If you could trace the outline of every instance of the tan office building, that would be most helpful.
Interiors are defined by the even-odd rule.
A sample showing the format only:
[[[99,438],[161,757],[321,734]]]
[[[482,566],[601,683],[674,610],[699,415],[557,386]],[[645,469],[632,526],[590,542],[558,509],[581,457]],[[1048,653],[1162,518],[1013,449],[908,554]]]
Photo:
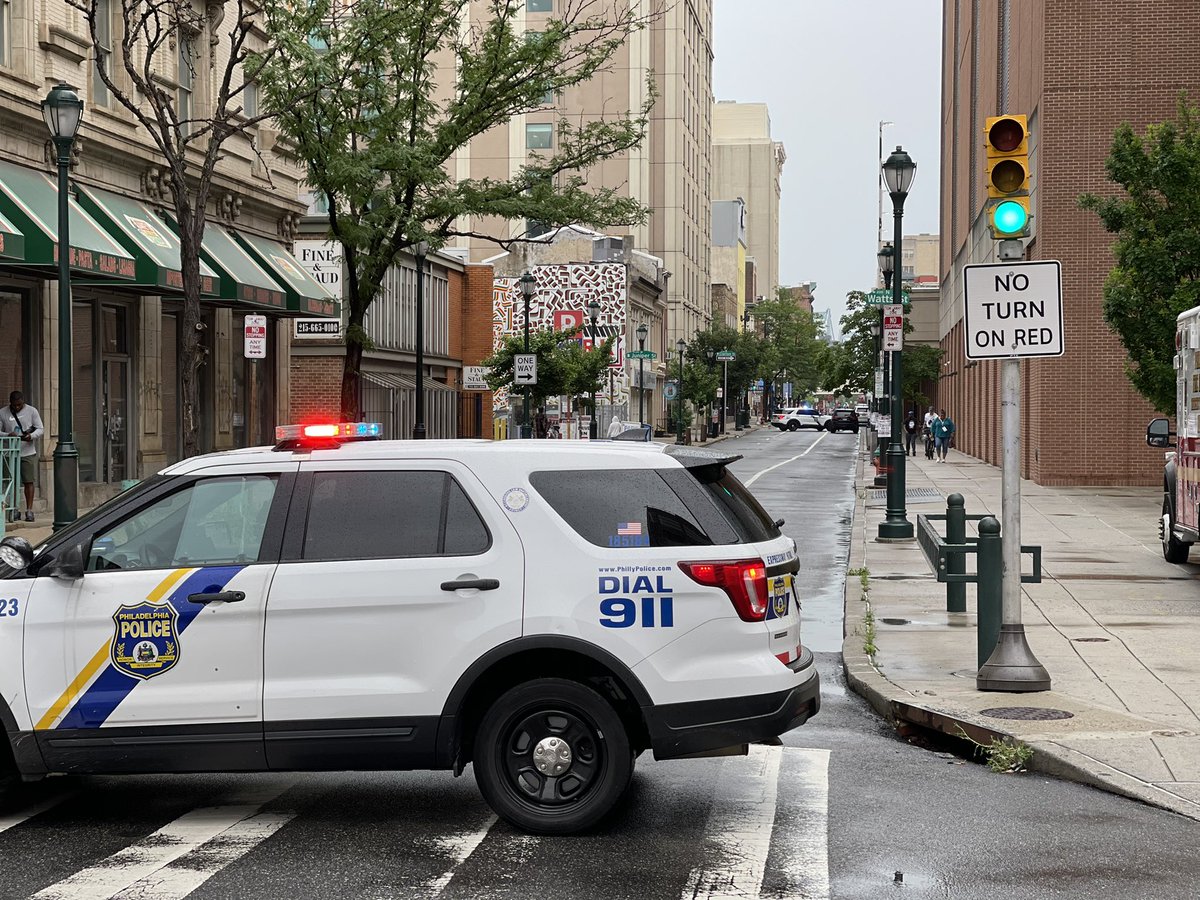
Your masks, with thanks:
[[[713,115],[713,199],[719,201],[742,199],[747,207],[747,236],[749,253],[759,265],[759,292],[773,299],[779,286],[781,179],[786,156],[783,144],[772,140],[769,111],[766,104],[721,101],[715,105]]]
[[[669,274],[668,343],[689,338],[711,321],[710,277],[711,255],[711,213],[710,192],[712,119],[712,0],[683,0],[667,5],[651,29],[633,34],[618,51],[610,69],[587,83],[551,98],[543,110],[513,118],[509,123],[475,140],[454,162],[456,177],[507,179],[517,172],[530,153],[554,149],[556,124],[563,117],[594,119],[641,108],[648,96],[647,80],[652,71],[658,94],[647,139],[639,149],[601,164],[587,174],[591,185],[614,187],[652,209],[648,224],[627,230],[633,246],[661,258]],[[516,23],[528,31],[539,31],[565,0],[528,0]],[[482,220],[462,223],[464,228],[510,238],[537,230],[537,223]],[[496,245],[482,240],[465,243],[475,261],[496,255]],[[636,13],[649,16],[658,6],[650,0],[625,0]],[[482,21],[487,7],[476,0],[469,9],[474,21]],[[441,82],[448,85],[453,75],[442,69]]]

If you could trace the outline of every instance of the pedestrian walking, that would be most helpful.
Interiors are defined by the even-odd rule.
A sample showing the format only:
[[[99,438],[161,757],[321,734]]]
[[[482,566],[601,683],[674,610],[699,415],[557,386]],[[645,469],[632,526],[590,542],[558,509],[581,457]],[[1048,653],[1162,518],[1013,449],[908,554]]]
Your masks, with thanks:
[[[916,410],[912,409],[908,414],[905,423],[906,447],[906,452],[915,457],[916,451],[917,440],[920,430],[918,423],[918,416]]]
[[[614,415],[608,428],[607,435],[608,438],[614,438],[621,434],[624,429],[618,415]]]
[[[34,522],[32,508],[38,465],[38,440],[44,433],[43,423],[37,409],[25,403],[21,391],[11,391],[9,406],[0,410],[0,433],[6,436],[19,437],[22,442],[20,452],[20,477],[23,485],[26,506],[25,521]],[[13,510],[13,520],[20,519],[19,510]]]
[[[933,425],[933,433],[935,439],[937,462],[945,463],[949,447],[956,429],[955,424],[943,408]]]

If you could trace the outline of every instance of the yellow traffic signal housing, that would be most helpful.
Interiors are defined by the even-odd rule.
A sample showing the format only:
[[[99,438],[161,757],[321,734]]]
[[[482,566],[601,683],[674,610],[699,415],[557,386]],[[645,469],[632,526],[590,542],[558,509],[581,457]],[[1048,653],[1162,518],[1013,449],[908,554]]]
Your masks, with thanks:
[[[1014,196],[992,201],[988,213],[988,226],[994,240],[1001,240],[1023,237],[1028,235],[1030,216],[1030,204],[1028,196]]]
[[[985,123],[985,140],[987,163],[988,198],[1004,198],[1027,194],[1029,189],[1028,128],[1026,115],[1002,115],[986,118]]]

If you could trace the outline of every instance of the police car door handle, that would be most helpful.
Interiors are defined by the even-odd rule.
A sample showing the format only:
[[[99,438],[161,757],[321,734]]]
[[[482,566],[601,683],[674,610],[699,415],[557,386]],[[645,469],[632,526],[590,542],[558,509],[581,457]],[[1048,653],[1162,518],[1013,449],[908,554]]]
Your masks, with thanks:
[[[471,589],[485,591],[496,590],[500,588],[500,583],[498,579],[483,578],[465,578],[460,580],[441,582],[441,590],[448,591],[469,590]]]
[[[241,591],[227,591],[215,593],[198,593],[190,594],[188,598],[191,603],[203,604],[207,604],[215,602],[239,602],[245,600],[245,593]]]

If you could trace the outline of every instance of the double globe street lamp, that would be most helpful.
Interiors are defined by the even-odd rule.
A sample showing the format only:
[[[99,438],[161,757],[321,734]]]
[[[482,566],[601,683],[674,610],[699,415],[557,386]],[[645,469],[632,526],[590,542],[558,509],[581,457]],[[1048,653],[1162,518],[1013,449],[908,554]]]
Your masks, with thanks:
[[[887,452],[888,473],[887,484],[887,506],[885,520],[879,524],[877,539],[881,541],[900,541],[913,539],[914,533],[913,524],[906,518],[905,475],[906,454],[902,443],[902,350],[891,351],[892,359],[889,396],[891,419],[891,435]],[[916,163],[899,145],[882,165],[883,174],[892,201],[894,218],[892,305],[902,305],[901,277],[894,267],[895,254],[903,245],[902,223],[904,202],[914,180]]]
[[[644,428],[645,424],[644,407],[644,357],[639,354],[638,365],[639,424]],[[640,354],[645,352],[645,344],[649,331],[647,324],[643,322],[636,330]]]
[[[59,82],[40,105],[56,150],[58,197],[57,219],[58,307],[59,417],[58,442],[53,453],[54,485],[54,531],[66,527],[78,517],[78,451],[73,439],[73,333],[70,279],[69,190],[69,168],[72,146],[81,123],[84,104],[71,85]]]
[[[593,298],[587,305],[590,325],[590,334],[593,350],[597,349],[598,345],[597,338],[597,324],[599,315],[601,311],[601,303]],[[591,395],[591,418],[589,426],[589,436],[592,440],[598,437],[598,428],[597,421],[598,417],[596,384],[593,384]]]

